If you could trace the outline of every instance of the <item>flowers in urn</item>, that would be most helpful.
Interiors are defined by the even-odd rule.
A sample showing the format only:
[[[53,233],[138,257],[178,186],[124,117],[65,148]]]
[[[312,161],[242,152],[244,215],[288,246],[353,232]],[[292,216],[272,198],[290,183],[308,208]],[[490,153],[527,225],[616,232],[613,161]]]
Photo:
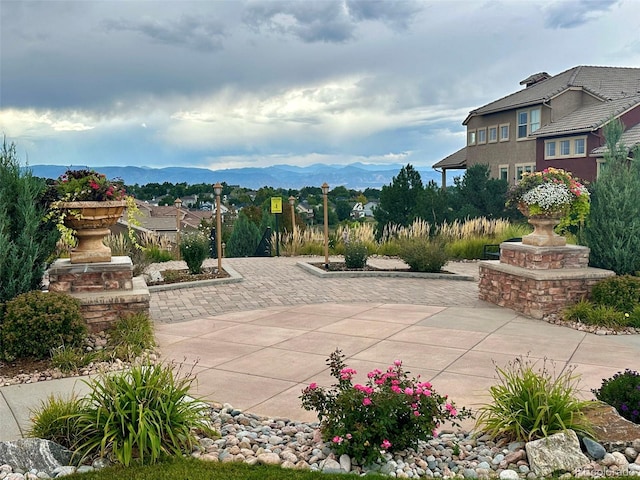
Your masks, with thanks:
[[[569,172],[551,167],[542,171],[523,174],[520,181],[508,193],[507,206],[515,205],[526,217],[564,217],[567,224],[581,224],[589,213],[590,197],[587,188]]]
[[[116,201],[125,199],[126,195],[123,181],[119,179],[108,180],[106,176],[91,169],[73,170],[69,169],[55,181],[54,186],[61,201],[65,202],[88,201]]]

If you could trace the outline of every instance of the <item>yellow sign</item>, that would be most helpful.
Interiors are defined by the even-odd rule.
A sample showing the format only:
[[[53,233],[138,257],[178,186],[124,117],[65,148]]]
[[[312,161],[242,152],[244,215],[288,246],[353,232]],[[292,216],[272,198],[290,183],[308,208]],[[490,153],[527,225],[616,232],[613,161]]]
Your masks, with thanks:
[[[282,213],[282,197],[271,197],[271,213],[275,214],[280,213]]]

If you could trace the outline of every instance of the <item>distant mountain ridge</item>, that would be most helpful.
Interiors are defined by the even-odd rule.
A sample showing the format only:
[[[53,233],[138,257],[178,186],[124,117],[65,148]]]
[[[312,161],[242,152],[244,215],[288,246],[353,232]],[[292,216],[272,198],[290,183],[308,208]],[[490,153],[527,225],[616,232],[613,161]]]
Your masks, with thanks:
[[[369,188],[379,189],[391,182],[392,178],[398,174],[403,165],[399,164],[376,165],[357,163],[345,165],[335,165],[315,164],[304,167],[289,165],[277,165],[260,168],[252,167],[218,170],[190,167],[173,167],[159,168],[124,166],[93,167],[98,171],[105,174],[109,178],[121,178],[127,185],[170,182],[191,184],[225,182],[230,185],[239,185],[246,188],[257,189],[265,187],[300,189],[306,186],[319,186],[326,182],[333,188],[341,185],[349,189],[362,190]],[[57,178],[68,169],[91,168],[84,166],[34,165],[29,167],[35,176],[46,178]],[[429,167],[415,167],[420,173],[424,185],[431,179],[440,184],[440,174]]]

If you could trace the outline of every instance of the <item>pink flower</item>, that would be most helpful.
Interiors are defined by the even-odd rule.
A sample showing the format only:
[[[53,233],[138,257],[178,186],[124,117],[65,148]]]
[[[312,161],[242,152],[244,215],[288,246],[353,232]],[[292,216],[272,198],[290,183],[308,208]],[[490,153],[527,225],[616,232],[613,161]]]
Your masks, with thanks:
[[[392,445],[390,441],[386,439],[384,439],[381,445],[381,447],[385,450],[389,449],[391,446]]]
[[[432,435],[434,438],[438,437],[438,433],[436,429],[433,429],[432,431]]]
[[[394,363],[394,365],[398,367],[402,365],[402,361],[400,360],[395,360]]]
[[[391,388],[391,390],[395,393],[402,393],[402,392],[401,388],[396,385],[393,385]]]
[[[449,403],[448,402],[445,406],[446,410],[450,413],[450,415],[455,417],[457,415],[457,411],[453,405]]]
[[[347,433],[346,436],[347,439],[350,440],[352,439],[352,435],[349,433]]]
[[[408,395],[412,395],[414,394],[414,390],[412,388],[408,387],[406,387],[404,391],[405,394]]]
[[[349,368],[343,368],[340,372],[340,376],[341,380],[350,380],[352,376],[356,374],[356,370]]]
[[[365,397],[362,401],[362,403],[364,406],[368,406],[372,404],[372,402],[370,398],[369,397]]]
[[[344,440],[341,436],[336,436],[334,437],[333,437],[332,441],[337,444],[341,444]]]
[[[419,417],[421,415],[419,411],[418,410],[414,410],[413,412],[414,416]]]
[[[413,403],[412,405],[411,403],[411,408],[415,410],[419,407],[418,406],[417,403]]]

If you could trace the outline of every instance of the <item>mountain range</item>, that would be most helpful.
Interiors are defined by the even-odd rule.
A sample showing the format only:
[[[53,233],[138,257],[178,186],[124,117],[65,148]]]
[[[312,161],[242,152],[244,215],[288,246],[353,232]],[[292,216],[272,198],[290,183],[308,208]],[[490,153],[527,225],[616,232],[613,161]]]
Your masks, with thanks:
[[[190,167],[175,167],[157,168],[126,166],[112,166],[98,167],[94,169],[104,174],[109,178],[121,178],[126,185],[144,185],[150,183],[185,183],[189,184],[225,182],[230,185],[238,185],[242,187],[254,189],[265,187],[299,189],[306,186],[319,186],[326,182],[332,187],[341,185],[348,189],[361,190],[368,188],[380,189],[383,185],[388,185],[404,165],[398,164],[377,165],[358,163],[345,165],[334,165],[316,164],[304,167],[288,165],[277,165],[261,168],[241,168],[218,170]],[[92,168],[85,166],[35,165],[29,167],[35,176],[46,178],[56,178],[69,169]],[[431,180],[440,183],[441,175],[430,167],[415,167],[419,172],[424,184]]]

